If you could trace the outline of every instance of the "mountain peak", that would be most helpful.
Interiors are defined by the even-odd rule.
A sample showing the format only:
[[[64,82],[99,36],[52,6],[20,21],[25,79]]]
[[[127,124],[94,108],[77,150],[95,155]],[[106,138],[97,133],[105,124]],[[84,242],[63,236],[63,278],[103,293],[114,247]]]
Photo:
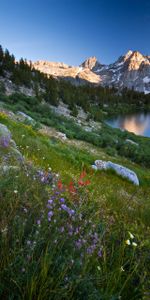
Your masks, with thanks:
[[[81,65],[82,67],[87,68],[91,70],[97,65],[95,64],[99,64],[99,63],[96,57],[94,56],[92,56],[90,57],[84,61]]]
[[[128,50],[128,51],[124,56],[125,60],[129,58],[133,53],[133,51],[132,50]]]

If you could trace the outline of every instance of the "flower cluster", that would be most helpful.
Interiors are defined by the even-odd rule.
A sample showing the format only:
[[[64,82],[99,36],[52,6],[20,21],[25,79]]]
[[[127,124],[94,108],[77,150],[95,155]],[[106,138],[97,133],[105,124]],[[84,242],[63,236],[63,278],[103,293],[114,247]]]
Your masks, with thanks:
[[[37,173],[36,177],[40,179],[39,180],[42,182],[40,183],[48,184],[52,183],[53,176],[51,172],[47,171],[47,172],[42,170],[38,170]]]
[[[65,192],[60,191],[59,189],[55,189],[53,193],[47,201],[45,213],[45,217],[38,218],[37,223],[38,227],[43,225],[47,219],[47,225],[50,231],[54,234],[55,238],[54,243],[56,244],[62,241],[66,241],[67,247],[71,247],[73,250],[77,252],[79,256],[85,257],[86,255],[91,256],[95,253],[98,258],[102,256],[103,249],[102,244],[102,239],[99,232],[96,229],[96,225],[92,223],[91,219],[87,219],[87,213],[83,212],[82,211],[81,203],[78,202],[76,203],[71,202],[71,206],[68,202],[67,195],[65,198]],[[49,235],[52,236],[52,234]]]
[[[135,239],[134,235],[130,232],[128,232],[130,239],[127,239],[125,242],[125,244],[129,246],[132,245],[133,247],[137,247],[137,243],[133,240]]]

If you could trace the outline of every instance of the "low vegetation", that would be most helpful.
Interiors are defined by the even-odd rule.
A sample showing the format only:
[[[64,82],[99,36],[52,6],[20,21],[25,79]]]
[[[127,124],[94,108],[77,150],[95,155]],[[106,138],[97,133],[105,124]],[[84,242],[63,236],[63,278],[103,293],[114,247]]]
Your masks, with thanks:
[[[110,172],[97,172],[91,171],[90,164],[98,157],[90,155],[84,150],[80,150],[72,146],[67,145],[53,138],[48,138],[29,126],[13,121],[4,114],[0,114],[0,122],[4,124],[11,130],[12,136],[25,158],[25,161],[19,171],[14,169],[0,175],[0,188],[1,206],[0,210],[2,218],[1,229],[1,267],[0,294],[2,299],[121,299],[149,299],[149,232],[149,212],[150,208],[149,187],[141,184],[141,187],[137,187]],[[144,172],[142,168],[135,166],[139,171],[139,176]],[[6,154],[1,146],[3,160]]]

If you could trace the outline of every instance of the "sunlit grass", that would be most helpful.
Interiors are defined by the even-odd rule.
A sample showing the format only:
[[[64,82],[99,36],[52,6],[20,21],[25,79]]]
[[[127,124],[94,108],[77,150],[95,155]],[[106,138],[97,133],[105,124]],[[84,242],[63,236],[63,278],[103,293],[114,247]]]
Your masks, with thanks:
[[[0,174],[0,196],[1,200],[0,213],[2,217],[1,228],[1,272],[0,295],[2,299],[84,299],[124,299],[144,299],[144,293],[149,293],[149,279],[150,221],[149,217],[150,209],[150,189],[147,184],[149,178],[150,170],[145,171],[139,165],[134,165],[127,160],[123,160],[125,165],[134,169],[139,175],[142,184],[139,188],[110,172],[93,172],[90,166],[98,157],[76,147],[61,143],[56,139],[43,136],[29,126],[12,121],[3,114],[0,114],[0,122],[6,124],[10,130],[18,148],[25,158],[25,162],[20,169]],[[47,203],[50,198],[57,204],[53,209],[55,217],[51,226],[47,216],[48,212]],[[75,218],[67,215],[67,212],[60,211],[58,203],[63,197],[68,207],[75,211]],[[43,170],[46,177],[48,172],[52,175],[52,181],[48,183],[41,178],[37,176],[37,170]],[[90,248],[93,231],[98,234],[98,244],[92,253]],[[68,236],[66,227],[70,225],[82,232]],[[74,246],[77,238],[88,240],[83,247],[79,248]],[[86,169],[86,174],[82,182],[91,181],[88,185],[79,185],[80,174]],[[75,193],[69,192],[70,181],[75,188]],[[120,164],[122,158],[116,158]],[[62,188],[57,184],[61,180]]]

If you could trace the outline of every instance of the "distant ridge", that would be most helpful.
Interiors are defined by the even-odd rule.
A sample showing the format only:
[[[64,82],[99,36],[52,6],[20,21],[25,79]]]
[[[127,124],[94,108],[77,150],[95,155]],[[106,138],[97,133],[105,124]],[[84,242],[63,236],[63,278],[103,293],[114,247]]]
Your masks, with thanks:
[[[34,68],[50,76],[51,75],[57,78],[63,78],[67,80],[70,80],[73,84],[78,85],[88,83],[105,86],[115,87],[121,89],[125,87],[129,89],[133,89],[136,91],[143,92],[146,94],[150,93],[150,56],[145,56],[137,51],[133,51],[129,50],[126,54],[119,57],[118,60],[111,64],[107,65],[100,63],[95,56],[90,57],[85,60],[80,66],[70,66],[66,64],[57,62],[37,61],[32,63]]]

